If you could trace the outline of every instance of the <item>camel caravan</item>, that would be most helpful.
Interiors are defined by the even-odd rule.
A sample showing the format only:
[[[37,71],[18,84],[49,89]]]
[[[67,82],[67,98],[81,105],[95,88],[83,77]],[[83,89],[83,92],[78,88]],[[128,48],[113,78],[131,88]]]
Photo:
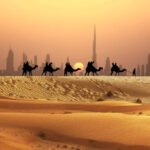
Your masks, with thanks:
[[[91,61],[87,63],[87,66],[85,72],[85,76],[88,75],[88,76],[91,75],[98,75],[98,71],[99,73],[102,69],[103,71],[103,67],[96,68],[94,65],[94,61]],[[56,71],[60,70],[60,68],[53,68],[52,62],[48,63],[47,61],[43,69],[43,71],[41,75],[45,75],[46,77],[47,73],[48,73],[53,76]],[[22,69],[23,71],[22,75],[25,76],[28,74],[30,76],[32,76],[32,71],[36,69],[37,67],[38,69],[38,65],[36,65],[32,67],[27,60],[26,64],[25,62]],[[72,76],[74,72],[76,72],[82,69],[80,68],[74,69],[70,63],[68,62],[67,62],[64,69],[64,76],[68,76],[69,73]],[[116,76],[118,75],[119,77],[119,73],[127,71],[127,69],[120,69],[118,65],[116,64],[118,63],[112,63],[112,67],[110,71],[110,75],[113,75],[114,72]],[[134,73],[135,75],[135,70]]]

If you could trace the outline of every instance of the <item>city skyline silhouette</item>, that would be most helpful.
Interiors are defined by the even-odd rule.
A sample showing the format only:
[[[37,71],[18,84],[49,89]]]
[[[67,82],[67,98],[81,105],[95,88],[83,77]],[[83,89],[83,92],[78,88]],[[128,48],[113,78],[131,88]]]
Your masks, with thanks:
[[[46,62],[51,63],[49,62],[53,62],[53,66],[55,67],[55,60],[51,61],[51,56],[50,54],[46,54],[44,62],[39,62],[38,60],[38,56],[36,55],[32,58],[34,59],[28,59],[28,57],[24,52],[22,55],[22,60],[20,64],[19,64],[15,67],[14,61],[15,55],[12,49],[10,49],[6,58],[8,58],[5,60],[6,68],[7,69],[0,69],[0,75],[21,75],[23,66],[24,63],[28,61],[32,67],[34,65],[39,65],[39,67],[34,73],[34,75],[41,75],[42,72]],[[136,70],[137,77],[138,76],[150,76],[150,54],[148,54],[147,59],[147,63],[145,64],[138,64],[135,66]],[[110,57],[107,57],[104,63],[103,69],[100,73],[99,75],[110,75],[111,68],[112,64]],[[65,62],[63,62],[59,65],[60,67],[60,69],[54,74],[57,75],[63,75],[64,70],[66,62],[71,62],[70,58],[68,56]],[[122,73],[120,74],[124,76],[128,75],[131,75],[132,70],[130,70],[127,72]],[[84,75],[85,69],[84,70],[77,75]],[[118,63],[121,70],[123,67],[122,65]],[[93,49],[93,55],[94,53],[95,53],[95,49]],[[92,57],[93,59],[92,54],[91,59],[93,62]],[[87,65],[85,64],[84,64],[84,67]],[[96,64],[99,66],[100,66],[100,64]],[[83,60],[79,61],[82,62],[82,61]],[[18,69],[15,69],[16,68]]]

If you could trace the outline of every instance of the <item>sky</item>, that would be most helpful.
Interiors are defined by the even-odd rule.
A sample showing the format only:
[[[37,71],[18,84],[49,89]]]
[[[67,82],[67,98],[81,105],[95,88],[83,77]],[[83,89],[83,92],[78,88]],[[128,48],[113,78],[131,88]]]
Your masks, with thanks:
[[[149,10],[150,0],[0,0],[0,69],[5,68],[5,63],[7,54],[10,47],[12,48],[15,54],[15,65],[21,64],[22,54],[24,51],[29,57],[29,59],[33,59],[33,55],[37,55],[39,60],[39,64],[45,60],[45,56],[48,52],[51,56],[51,60],[58,66],[69,57],[72,64],[76,62],[81,62],[85,64],[89,60],[91,60],[92,54],[92,48],[94,25],[96,25],[97,35],[97,52],[98,64],[103,67],[107,56],[111,57],[111,61],[115,61],[121,64],[125,67],[133,67],[146,62],[147,56],[150,51],[150,8]]]

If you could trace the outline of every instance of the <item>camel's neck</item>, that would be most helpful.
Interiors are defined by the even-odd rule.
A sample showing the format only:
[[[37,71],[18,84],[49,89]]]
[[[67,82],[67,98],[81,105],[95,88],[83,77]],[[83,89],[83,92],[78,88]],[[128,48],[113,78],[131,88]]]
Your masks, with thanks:
[[[81,70],[78,68],[73,70],[76,71],[74,72]]]
[[[36,66],[35,66],[30,69],[34,70],[38,67]]]
[[[104,68],[100,67],[99,66],[98,71],[100,71]]]
[[[97,71],[101,71],[101,70],[100,66],[97,70]]]
[[[58,68],[54,69],[52,70],[54,71],[58,71],[60,69]]]
[[[125,72],[126,70],[127,69],[122,69],[118,72]]]

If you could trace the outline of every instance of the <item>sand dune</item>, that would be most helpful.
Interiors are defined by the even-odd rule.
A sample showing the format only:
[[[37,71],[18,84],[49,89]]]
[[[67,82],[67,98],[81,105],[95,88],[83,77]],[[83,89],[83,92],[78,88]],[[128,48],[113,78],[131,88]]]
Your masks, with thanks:
[[[109,101],[92,104],[79,103],[64,103],[40,101],[10,100],[6,100],[1,99],[0,112],[0,144],[4,149],[8,150],[19,149],[28,150],[61,149],[66,149],[95,150],[108,149],[113,150],[119,149],[124,150],[128,149],[139,150],[145,150],[150,149],[150,141],[149,143],[150,135],[150,119],[149,114],[145,113],[146,111],[150,110],[150,105],[147,104],[143,105],[136,104],[120,101],[122,102]],[[140,111],[143,114],[139,114]]]
[[[121,77],[117,78],[113,77],[39,77],[0,77],[0,150],[150,150],[150,104],[148,104],[150,96],[150,78],[133,78]],[[134,102],[137,98],[141,98],[144,103],[138,104]]]
[[[123,99],[125,100],[130,98],[134,101],[134,98],[140,97],[144,99],[143,100],[147,101],[147,100],[150,96],[150,78],[143,77],[143,78],[139,77],[135,78],[131,77],[80,77],[0,77],[0,95],[6,97],[16,98],[21,99],[35,99],[46,100],[67,101],[84,101],[82,102],[91,101],[95,101],[103,99],[107,99],[111,98],[107,96],[107,94],[110,90],[112,94],[113,92],[113,97],[117,99]]]
[[[10,144],[8,140],[6,139],[11,137],[5,134],[5,128],[4,133],[2,127],[9,128],[9,127],[14,128],[16,134],[22,137],[17,138],[15,142],[13,137],[13,141],[14,145],[18,146],[18,139],[20,144],[24,144],[29,142],[30,146],[28,147],[30,150],[34,140],[38,141],[43,140],[42,144],[45,146],[43,142],[54,142],[63,143],[67,145],[79,145],[80,149],[89,149],[98,149],[102,148],[111,149],[123,149],[128,148],[137,147],[142,150],[144,148],[150,149],[150,141],[149,143],[150,135],[150,128],[149,126],[150,122],[150,118],[146,116],[132,116],[123,114],[115,113],[117,114],[108,113],[104,114],[100,113],[89,113],[83,114],[77,113],[69,114],[63,115],[65,114],[54,114],[56,115],[49,114],[19,113],[21,114],[15,113],[0,113],[0,122],[3,134],[7,138],[2,138],[1,135],[1,141],[6,141]],[[19,131],[20,127],[24,131]],[[26,149],[24,146],[21,148]],[[46,145],[50,147],[50,144]],[[40,149],[43,149],[42,145]]]

